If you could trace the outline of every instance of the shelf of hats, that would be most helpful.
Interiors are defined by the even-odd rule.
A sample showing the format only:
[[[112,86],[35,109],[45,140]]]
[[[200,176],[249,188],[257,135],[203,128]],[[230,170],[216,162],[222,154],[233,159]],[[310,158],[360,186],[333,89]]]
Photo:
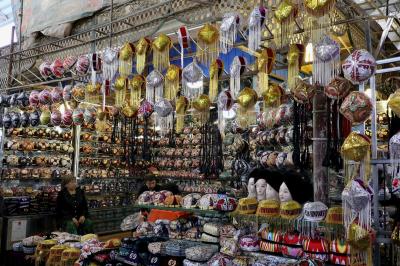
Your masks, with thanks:
[[[329,1],[314,6],[306,0],[302,5],[283,0],[274,11],[267,6],[256,6],[246,18],[235,12],[226,14],[221,21],[192,28],[183,26],[173,31],[144,37],[119,47],[109,47],[101,51],[42,62],[38,70],[43,79],[59,81],[56,86],[42,85],[18,92],[0,94],[2,135],[0,156],[2,188],[7,216],[53,212],[61,178],[75,176],[85,191],[96,234],[80,236],[47,228],[40,234],[13,241],[12,250],[30,255],[37,263],[61,261],[66,265],[78,265],[124,263],[128,265],[263,265],[371,265],[375,231],[372,226],[371,149],[371,113],[377,107],[381,158],[399,159],[400,137],[393,128],[398,124],[400,92],[391,92],[378,103],[356,86],[365,83],[376,72],[377,62],[367,50],[356,50],[344,58],[335,34],[325,29],[334,5]],[[326,151],[313,151],[313,101],[315,94],[324,94],[327,102]],[[314,156],[324,158],[324,167],[329,168],[329,202],[314,201],[312,173]],[[398,191],[398,165],[394,161],[385,175],[392,185],[383,189],[383,196]],[[301,36],[294,34],[294,20],[302,12],[312,21]],[[106,239],[99,237],[100,232],[128,231],[128,237]],[[140,186],[148,180],[156,180],[160,189],[137,192]],[[276,38],[266,41],[267,26],[275,26]],[[399,231],[396,227],[392,238],[399,240]],[[72,77],[72,82],[60,81],[66,77]],[[313,46],[304,45],[303,37]],[[358,132],[359,124],[367,129]]]

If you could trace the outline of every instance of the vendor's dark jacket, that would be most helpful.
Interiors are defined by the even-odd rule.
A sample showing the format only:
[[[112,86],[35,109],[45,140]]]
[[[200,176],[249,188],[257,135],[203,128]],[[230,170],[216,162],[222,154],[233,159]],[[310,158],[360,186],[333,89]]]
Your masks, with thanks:
[[[71,195],[65,188],[58,193],[57,202],[57,216],[59,224],[60,225],[65,222],[73,219],[74,218],[78,219],[82,216],[88,217],[88,206],[86,198],[83,190],[79,188],[76,189],[75,195]]]

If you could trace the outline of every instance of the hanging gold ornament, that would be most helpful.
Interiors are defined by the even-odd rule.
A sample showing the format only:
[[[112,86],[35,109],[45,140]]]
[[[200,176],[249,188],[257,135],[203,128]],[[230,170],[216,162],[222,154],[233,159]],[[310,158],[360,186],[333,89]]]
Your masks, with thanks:
[[[312,43],[316,43],[319,42],[323,34],[326,34],[326,29],[330,23],[330,17],[329,15],[334,8],[336,1],[334,0],[304,0],[304,7],[309,16],[306,16],[304,20],[304,30],[310,33]]]
[[[183,96],[179,96],[181,97],[178,97],[175,104],[176,106],[176,133],[181,133],[183,129],[184,125],[184,120],[185,114],[188,108],[189,104],[189,102],[187,98]]]
[[[208,66],[218,57],[219,53],[219,32],[217,28],[211,24],[207,23],[199,30],[198,35],[198,45],[196,55],[200,62],[205,65]]]
[[[145,86],[145,80],[143,76],[141,75],[136,75],[129,81],[130,93],[130,105],[134,107],[139,107],[142,96],[142,90],[144,90]]]
[[[120,107],[124,104],[126,96],[126,93],[128,82],[127,78],[120,76],[115,80],[114,86],[115,90],[115,105],[116,107]]]
[[[250,125],[255,123],[256,121],[256,114],[254,108],[257,102],[258,98],[256,91],[250,88],[247,87],[240,91],[238,98],[237,96],[237,101],[239,105],[237,116],[237,121],[240,126],[244,128],[248,127]]]
[[[214,102],[218,94],[218,82],[220,77],[221,77],[224,67],[223,61],[221,59],[217,59],[211,64],[209,73],[210,77],[209,90],[209,96],[211,101]]]
[[[147,55],[150,50],[151,46],[151,40],[145,37],[143,37],[137,42],[136,47],[136,70],[138,74],[142,74],[144,70],[146,62]]]
[[[275,51],[271,48],[266,48],[262,50],[260,55],[257,59],[258,79],[257,93],[261,95],[262,95],[268,90],[269,84],[269,76],[268,76],[272,71],[273,67],[275,63],[275,59],[276,55]]]
[[[169,100],[174,100],[177,96],[179,89],[180,82],[182,70],[178,66],[174,65],[170,65],[167,70],[165,77],[165,83],[164,98],[168,99]]]
[[[264,107],[277,107],[281,105],[283,96],[284,96],[284,92],[282,88],[277,84],[271,84],[262,94],[263,99],[264,103]]]
[[[400,117],[400,89],[397,89],[395,92],[390,95],[388,101],[388,105],[393,112],[399,117]]]
[[[124,116],[128,118],[130,118],[134,117],[138,110],[138,108],[139,107],[133,106],[127,101],[126,100],[122,107],[121,111]]]
[[[209,115],[210,113],[209,109],[211,105],[211,102],[209,96],[205,94],[202,94],[192,102],[192,105],[195,110],[199,113],[199,120],[201,124],[205,124],[209,119]]]
[[[130,75],[132,72],[132,59],[135,52],[135,50],[134,45],[130,43],[127,43],[120,49],[119,54],[119,72],[122,77],[126,77]]]
[[[274,14],[275,19],[278,23],[276,41],[277,46],[282,47],[289,43],[289,39],[293,34],[294,32],[295,18],[297,14],[297,9],[296,5],[289,0],[282,0]]]
[[[87,102],[94,103],[100,103],[100,96],[101,84],[97,82],[93,84],[91,82],[86,85],[85,101]]]
[[[304,55],[304,46],[300,44],[291,44],[289,50],[287,57],[288,63],[288,82],[287,82],[289,90],[293,90],[295,88],[296,84],[296,78],[299,74],[300,68],[302,64]]]
[[[167,35],[162,33],[154,40],[152,44],[153,52],[153,64],[156,69],[161,72],[162,71],[169,66],[169,51],[172,45],[171,39]]]
[[[325,15],[331,11],[334,7],[336,2],[335,0],[304,0],[304,6],[307,12],[312,15],[316,17],[324,16]]]

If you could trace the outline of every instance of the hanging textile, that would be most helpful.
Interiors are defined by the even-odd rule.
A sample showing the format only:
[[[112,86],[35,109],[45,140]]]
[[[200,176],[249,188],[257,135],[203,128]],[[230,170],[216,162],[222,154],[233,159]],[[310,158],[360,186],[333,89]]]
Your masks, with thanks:
[[[142,74],[144,70],[146,63],[147,54],[148,54],[151,48],[151,43],[150,39],[146,38],[147,37],[143,37],[137,42],[136,47],[136,70],[138,74]]]
[[[181,66],[182,69],[184,66],[184,50],[189,48],[190,46],[190,37],[189,32],[186,26],[183,26],[179,28],[177,34],[178,32],[178,41],[180,45]]]
[[[177,98],[176,103],[176,128],[175,126],[176,133],[181,133],[183,129],[184,125],[184,120],[185,114],[188,108],[189,104],[189,103],[188,99],[184,96],[181,96]]]
[[[182,71],[178,66],[174,65],[171,64],[168,68],[165,77],[165,83],[164,98],[165,98],[169,100],[174,100],[177,96],[179,89]]]
[[[153,62],[154,68],[161,72],[169,66],[169,55],[170,49],[172,45],[171,39],[167,35],[162,33],[154,40],[152,45],[153,51]]]
[[[305,30],[310,33],[312,43],[318,43],[321,39],[322,35],[326,33],[326,29],[330,26],[330,20],[329,13],[333,10],[335,6],[336,0],[319,1],[309,0],[304,0],[304,8],[308,14],[305,18],[304,26]]]
[[[117,77],[114,83],[115,95],[115,106],[118,107],[123,107],[121,106],[125,103],[126,93],[128,85],[128,81],[126,77],[120,76],[118,77]]]
[[[302,64],[304,56],[304,46],[300,44],[294,44],[290,45],[289,50],[287,57],[288,63],[288,80],[287,84],[289,89],[290,90],[294,89],[296,85],[296,78],[299,74],[300,68]]]
[[[232,91],[232,95],[235,100],[238,96],[241,88],[241,75],[245,72],[246,66],[246,61],[244,57],[240,56],[235,56],[231,64],[230,69],[230,90]]]
[[[111,82],[115,75],[118,69],[118,53],[119,52],[114,49],[108,47],[103,54],[102,75],[103,75],[102,96],[102,108],[104,112],[105,107],[105,103],[106,95],[107,97],[110,93],[111,85],[110,87]]]
[[[277,32],[275,40],[277,47],[283,47],[289,43],[289,37],[293,36],[295,24],[295,18],[297,15],[297,7],[295,3],[293,3],[289,0],[282,0],[274,14],[274,16],[277,22]]]
[[[258,79],[257,94],[262,95],[268,90],[269,84],[269,79],[268,75],[272,72],[273,67],[275,64],[275,59],[276,55],[275,51],[271,48],[266,48],[262,50],[260,55],[257,59]]]
[[[198,45],[196,55],[200,62],[201,63],[207,66],[218,57],[219,53],[219,33],[217,28],[211,24],[207,23],[199,30],[198,35]]]
[[[209,96],[211,101],[214,102],[218,94],[218,83],[221,76],[223,72],[224,66],[223,62],[221,59],[217,59],[211,64],[209,73],[210,77],[209,90]]]
[[[164,78],[160,72],[158,70],[154,69],[146,78],[146,93],[145,97],[148,102],[152,104],[159,101],[163,97],[164,91],[163,93],[164,85]]]
[[[140,102],[142,98],[142,92],[145,88],[146,83],[145,82],[145,78],[141,75],[136,75],[129,81],[130,91],[130,105],[134,107],[138,107],[140,106]]]
[[[262,31],[264,24],[265,26],[265,21],[267,14],[267,9],[261,6],[259,7],[254,8],[249,17],[248,24],[249,31],[248,38],[248,48],[253,51],[255,51],[259,49],[262,41]]]
[[[198,64],[196,59],[194,58],[192,63],[188,64],[182,71],[182,95],[186,97],[190,100],[196,98],[202,94],[203,94],[204,90],[203,83],[203,74],[202,70]]]
[[[121,76],[126,78],[128,76],[132,73],[132,60],[135,52],[135,48],[133,44],[129,43],[127,43],[120,49],[119,54],[119,73]]]
[[[211,105],[211,102],[207,94],[202,94],[193,101],[192,105],[196,112],[194,113],[197,115],[199,115],[199,121],[201,125],[204,125],[209,119],[210,111],[209,109]]]
[[[326,34],[315,46],[314,51],[313,74],[313,83],[321,86],[325,86],[329,84],[335,77],[339,75],[341,66],[340,57],[340,46],[337,42],[333,40]]]
[[[220,27],[220,51],[225,54],[226,54],[231,51],[237,38],[238,31],[240,30],[240,24],[242,20],[241,16],[239,14],[234,12],[235,13],[228,13],[223,15],[223,18]]]
[[[256,114],[254,108],[258,100],[258,96],[256,92],[252,89],[247,87],[241,91],[237,98],[237,101],[239,105],[238,114],[236,121],[241,128],[246,128],[250,125],[255,123],[256,121]]]
[[[166,134],[170,133],[173,127],[173,107],[170,102],[166,99],[162,98],[164,99],[162,99],[155,103],[154,108],[155,113],[157,114],[156,119],[156,127],[159,128],[161,137],[166,135]]]

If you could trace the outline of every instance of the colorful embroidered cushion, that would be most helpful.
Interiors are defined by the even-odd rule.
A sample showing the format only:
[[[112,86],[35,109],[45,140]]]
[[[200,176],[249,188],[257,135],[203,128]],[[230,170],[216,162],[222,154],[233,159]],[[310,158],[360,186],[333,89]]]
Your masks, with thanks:
[[[304,257],[307,258],[314,259],[318,259],[322,261],[328,261],[329,259],[329,245],[327,241],[323,239],[305,239],[303,242]]]
[[[231,224],[227,224],[220,227],[220,235],[221,237],[232,238],[236,235],[237,231],[237,229]]]
[[[341,240],[333,240],[330,245],[330,259],[329,259],[332,264],[339,265],[350,265],[350,247],[345,241]]]
[[[283,241],[283,236],[281,232],[279,231],[272,231],[265,229],[261,231],[261,238],[263,239],[260,243],[260,249],[263,251],[274,253],[281,253],[282,251],[281,244]]]
[[[303,247],[302,242],[303,244],[303,238],[300,234],[296,232],[293,232],[289,233],[289,232],[284,235],[283,239],[282,248],[282,254],[285,256],[292,258],[299,258],[303,256]]]

